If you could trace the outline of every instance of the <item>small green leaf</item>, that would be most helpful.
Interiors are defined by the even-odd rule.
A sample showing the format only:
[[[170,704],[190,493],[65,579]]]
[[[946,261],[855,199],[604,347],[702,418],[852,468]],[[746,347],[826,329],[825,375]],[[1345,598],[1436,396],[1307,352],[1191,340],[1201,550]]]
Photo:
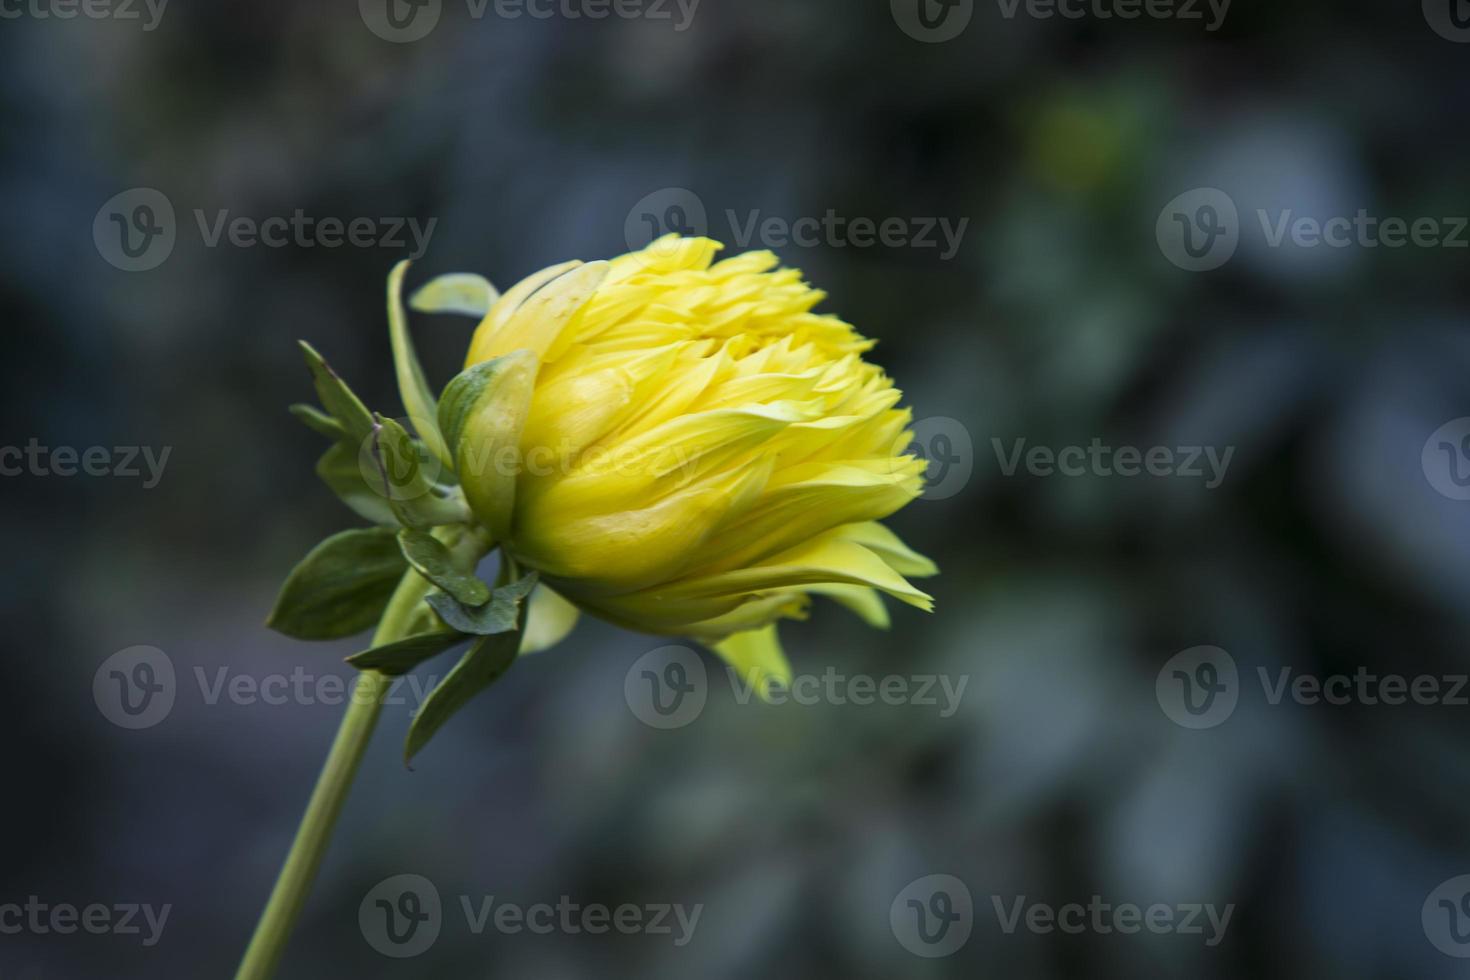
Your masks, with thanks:
[[[405,526],[420,528],[465,522],[473,518],[458,488],[436,484],[426,468],[427,464],[438,470],[438,462],[423,451],[418,443],[394,420],[375,415],[373,433],[369,449],[379,479],[373,488],[384,496],[397,520]]]
[[[405,409],[414,422],[420,437],[431,452],[446,465],[452,465],[452,459],[437,426],[437,404],[418,359],[407,326],[407,317],[401,299],[402,282],[410,262],[404,260],[395,265],[389,275],[387,302],[390,336],[398,384]]]
[[[312,375],[321,404],[341,425],[350,441],[360,443],[371,434],[373,426],[371,413],[314,348],[304,341],[299,341]]]
[[[296,417],[313,430],[331,439],[341,441],[347,438],[346,431],[334,417],[321,411],[314,406],[303,403],[298,403],[290,406],[289,411]]]
[[[486,315],[499,297],[499,293],[491,283],[482,277],[474,274],[460,273],[439,276],[418,289],[409,300],[409,306],[415,310],[428,313],[456,313],[481,318]]]
[[[511,583],[494,589],[488,602],[475,606],[466,605],[447,592],[431,592],[425,599],[447,626],[460,632],[481,635],[490,635],[517,629],[525,599],[536,583],[537,574],[533,572]]]
[[[445,389],[439,405],[439,426],[454,455],[456,469],[468,502],[496,540],[504,540],[510,531],[517,467],[505,465],[503,450],[518,452],[521,433],[529,407],[539,363],[530,351],[521,350],[478,364],[457,376]]]
[[[361,517],[378,525],[396,527],[399,523],[386,497],[377,489],[370,485],[364,475],[357,447],[346,442],[339,442],[328,449],[318,462],[316,468],[317,474],[342,501]]]
[[[365,650],[346,658],[346,662],[361,670],[375,670],[391,676],[407,673],[420,663],[472,638],[464,634],[453,631],[438,630],[408,636],[395,642]]]
[[[483,606],[491,597],[491,589],[473,574],[456,567],[455,557],[445,545],[428,533],[414,529],[405,529],[399,533],[399,543],[408,562],[427,579],[460,602],[470,606]]]
[[[447,677],[431,691],[414,717],[405,743],[405,762],[411,761],[450,717],[462,708],[477,694],[499,679],[516,660],[521,634],[513,630],[492,636],[482,637],[465,654]]]
[[[308,640],[327,640],[353,635],[373,626],[379,620],[402,575],[409,568],[399,548],[395,531],[383,528],[345,530],[322,541],[291,572],[281,590],[268,620],[268,626],[292,637]]]

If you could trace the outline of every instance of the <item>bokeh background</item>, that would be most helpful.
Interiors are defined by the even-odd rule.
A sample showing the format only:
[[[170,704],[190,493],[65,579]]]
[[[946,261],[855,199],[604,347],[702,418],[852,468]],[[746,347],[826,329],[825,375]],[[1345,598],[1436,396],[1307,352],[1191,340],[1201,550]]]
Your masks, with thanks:
[[[1430,894],[1470,868],[1470,725],[1464,704],[1273,703],[1257,674],[1453,677],[1469,671],[1470,503],[1458,498],[1460,420],[1470,414],[1469,249],[1444,245],[1272,245],[1256,215],[1432,218],[1445,238],[1470,210],[1470,49],[1451,3],[1233,3],[1221,23],[1181,17],[1044,17],[991,0],[925,10],[947,41],[917,29],[914,2],[715,0],[628,17],[510,16],[446,0],[423,38],[386,40],[382,4],[190,3],[62,19],[38,0],[0,22],[0,300],[5,326],[0,444],[170,449],[161,478],[5,475],[1,727],[9,752],[0,800],[0,903],[171,905],[162,936],[0,933],[0,977],[221,977],[234,970],[343,709],[305,697],[278,704],[206,695],[219,679],[341,675],[357,642],[305,645],[262,627],[282,575],[317,539],[358,522],[312,475],[321,442],[284,411],[310,392],[294,341],[308,337],[374,406],[397,407],[381,300],[385,273],[412,245],[209,245],[194,215],[435,221],[412,277],[475,270],[502,286],[557,260],[615,255],[702,205],[705,231],[731,245],[752,216],[968,221],[954,254],[918,243],[764,242],[831,294],[825,308],[859,324],[929,430],[936,482],[961,474],[892,523],[942,566],[933,615],[896,607],[892,631],[878,634],[832,606],[783,633],[798,674],[968,678],[954,713],[923,705],[741,704],[711,657],[707,706],[688,726],[663,732],[641,722],[624,696],[626,673],[658,641],[587,622],[561,647],[525,661],[448,725],[410,771],[399,760],[413,695],[387,710],[281,974],[285,977],[1445,977],[1463,975],[1457,915]],[[691,942],[660,935],[474,934],[459,907],[471,902],[703,905]],[[1091,902],[1234,907],[1224,934],[1006,931],[995,908]],[[1232,448],[1225,478],[1046,474],[1001,466],[1016,445],[1053,447],[1106,445]],[[440,938],[416,958],[384,957],[364,937],[358,907],[377,884],[400,873],[428,878],[445,903]],[[151,727],[129,731],[100,711],[93,680],[109,655],[140,644],[164,651],[177,676],[173,710]],[[175,210],[173,249],[153,268],[127,272],[106,240],[108,200],[137,187],[159,191]],[[1238,668],[1234,713],[1190,729],[1165,711],[1174,655],[1218,646]],[[1168,204],[1196,188],[1216,188],[1237,207],[1238,248],[1209,271],[1180,269]],[[914,941],[903,889],[931,875],[951,875],[970,895],[969,938],[944,958]],[[416,320],[421,353],[440,383],[454,374],[471,322],[447,315]]]

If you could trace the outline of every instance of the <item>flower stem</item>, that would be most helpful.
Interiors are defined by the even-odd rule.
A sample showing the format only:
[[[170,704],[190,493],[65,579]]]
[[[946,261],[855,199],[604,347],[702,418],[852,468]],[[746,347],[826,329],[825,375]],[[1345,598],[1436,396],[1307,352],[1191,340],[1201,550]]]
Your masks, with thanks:
[[[381,711],[382,701],[392,679],[375,671],[362,671],[360,675],[285,862],[236,975],[236,980],[267,980],[274,975],[287,942],[318,871],[337,820]],[[372,645],[378,646],[406,636],[414,613],[431,585],[411,568],[404,574],[379,623]]]

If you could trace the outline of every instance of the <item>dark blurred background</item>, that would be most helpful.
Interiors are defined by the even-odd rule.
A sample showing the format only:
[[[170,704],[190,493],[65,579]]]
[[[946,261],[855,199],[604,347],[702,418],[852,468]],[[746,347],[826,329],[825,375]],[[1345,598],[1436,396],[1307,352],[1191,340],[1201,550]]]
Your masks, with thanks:
[[[913,405],[934,488],[891,523],[942,567],[932,616],[899,606],[885,634],[828,605],[782,634],[798,674],[965,682],[958,704],[743,703],[711,656],[705,708],[675,731],[645,725],[624,692],[629,668],[666,641],[586,621],[561,647],[526,660],[449,725],[408,771],[399,752],[415,697],[388,707],[282,971],[282,977],[1446,977],[1464,975],[1470,787],[1464,675],[1470,554],[1470,336],[1467,332],[1470,27],[1464,2],[1236,4],[1129,7],[1129,0],[1073,0],[1068,18],[1027,0],[635,3],[520,6],[346,2],[68,6],[66,0],[0,2],[0,306],[7,324],[0,439],[5,475],[1,728],[10,750],[0,811],[0,977],[220,977],[235,969],[343,708],[313,687],[362,643],[296,643],[261,625],[282,576],[319,538],[359,522],[312,475],[321,442],[284,411],[311,391],[294,341],[308,337],[372,405],[398,411],[381,297],[389,266],[421,251],[410,279],[474,270],[502,287],[553,261],[613,256],[665,230],[706,232],[736,251],[768,246],[831,294],[824,307],[858,324]],[[474,931],[460,904],[702,905],[693,934]],[[408,873],[430,881],[443,903],[438,939],[413,957],[384,956],[359,911],[386,879]],[[172,704],[139,721],[108,704],[110,658],[139,646],[171,679]],[[458,369],[472,321],[417,317],[420,351],[439,384]],[[1094,444],[1172,459],[1131,477],[1099,462],[1051,470],[1043,455]],[[1068,905],[1169,909],[1170,927],[1124,931],[1111,910],[1066,933],[1045,923]],[[95,935],[5,916],[6,903],[113,909]],[[278,247],[214,228],[300,213],[318,225]],[[1280,677],[1355,678],[1340,704],[1275,691]],[[127,903],[171,909],[162,931],[116,929]],[[1390,673],[1438,693],[1399,705],[1374,695]],[[1375,220],[1321,242],[1306,224],[1362,213]],[[139,475],[65,475],[64,446],[106,468]],[[274,703],[248,692],[296,675],[309,686]],[[831,214],[845,220],[788,241],[781,227]],[[334,247],[322,220],[371,229]]]

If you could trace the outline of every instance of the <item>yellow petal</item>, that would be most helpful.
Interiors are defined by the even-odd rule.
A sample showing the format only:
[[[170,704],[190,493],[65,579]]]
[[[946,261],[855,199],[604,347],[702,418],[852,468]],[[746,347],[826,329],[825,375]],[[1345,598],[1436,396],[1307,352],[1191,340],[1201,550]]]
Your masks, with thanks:
[[[588,301],[607,273],[608,262],[593,262],[576,267],[546,284],[526,299],[478,351],[482,358],[521,349],[530,350],[542,359],[553,359],[564,347],[563,336],[572,320]]]
[[[908,604],[927,610],[932,609],[932,597],[915,588],[873,552],[844,536],[845,528],[837,528],[759,564],[705,576],[684,579],[655,591],[665,600],[708,598],[793,588],[832,582],[872,586]]]
[[[527,564],[550,575],[578,581],[579,595],[620,593],[644,588],[674,575],[696,555],[700,544],[731,510],[745,507],[768,478],[772,461],[757,457],[746,462],[741,468],[715,476],[664,497],[644,508],[608,511],[568,510],[550,493],[522,502],[516,516],[515,551]]]
[[[875,521],[854,525],[846,529],[845,536],[850,540],[857,542],[880,556],[895,571],[905,576],[926,577],[938,574],[938,567],[932,560],[908,547],[897,535],[885,526]]]
[[[830,598],[847,608],[861,618],[866,624],[879,629],[888,629],[891,623],[888,611],[879,593],[871,587],[832,583],[806,586],[807,591]]]
[[[891,473],[889,465],[852,461],[804,468],[805,472],[789,470],[775,475],[757,501],[733,523],[719,529],[702,551],[700,570],[722,570],[751,563],[793,547],[815,535],[840,525],[876,520],[894,512],[915,498],[921,489],[918,476]]]
[[[774,683],[789,687],[792,679],[792,672],[779,640],[775,623],[760,629],[734,634],[726,639],[713,644],[712,648],[752,687],[766,700],[770,699]]]
[[[546,649],[560,642],[575,627],[579,614],[577,607],[544,584],[538,584],[530,596],[519,654],[536,652]]]
[[[732,634],[761,628],[782,618],[805,619],[811,600],[802,592],[782,592],[752,597],[723,615],[690,625],[685,630],[689,635],[710,645]]]

